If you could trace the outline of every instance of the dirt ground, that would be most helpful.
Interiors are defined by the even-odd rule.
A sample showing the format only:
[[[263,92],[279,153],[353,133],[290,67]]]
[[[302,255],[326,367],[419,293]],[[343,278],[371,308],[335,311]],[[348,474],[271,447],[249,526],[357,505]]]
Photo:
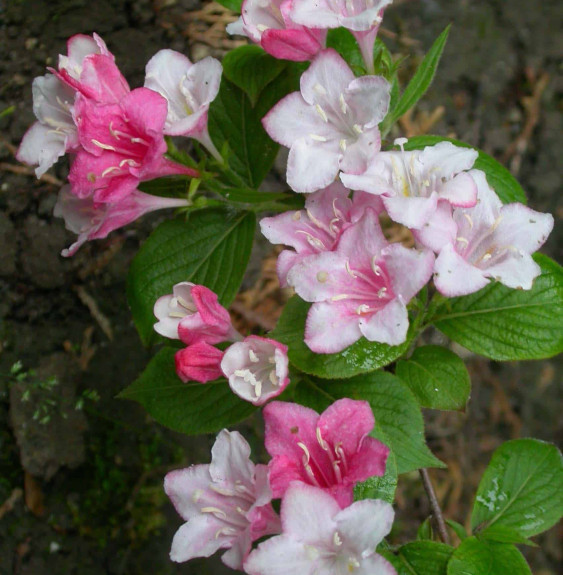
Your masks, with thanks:
[[[129,262],[160,216],[150,217],[84,248],[69,261],[58,255],[73,239],[52,212],[60,183],[69,170],[62,162],[39,183],[12,155],[27,127],[33,122],[31,82],[65,50],[65,39],[73,34],[98,32],[105,40],[132,86],[142,85],[145,63],[159,49],[169,47],[200,58],[208,54],[220,56],[230,45],[224,34],[225,12],[210,10],[209,3],[191,0],[0,0],[0,397],[0,575],[110,575],[221,574],[229,572],[216,559],[176,566],[167,559],[171,537],[181,522],[162,493],[162,476],[170,469],[206,461],[213,438],[188,439],[156,425],[138,405],[114,397],[137,376],[150,356],[137,338],[125,300],[125,281]],[[436,82],[416,113],[401,123],[407,136],[423,132],[452,135],[478,146],[506,163],[522,182],[533,208],[562,217],[560,161],[562,123],[561,30],[563,2],[547,0],[532,8],[528,1],[402,0],[387,11],[383,36],[394,53],[415,52],[404,66],[408,71],[449,21],[454,25]],[[493,450],[505,439],[530,436],[556,442],[562,438],[561,389],[556,360],[503,365],[466,355],[472,378],[473,394],[466,413],[427,413],[429,443],[436,454],[449,464],[449,470],[431,473],[447,516],[466,524],[475,488]],[[430,512],[417,473],[403,477],[398,495],[397,543],[415,535],[417,526]],[[535,575],[555,575],[562,560],[561,532],[556,529],[537,539],[542,547],[524,549]],[[561,231],[553,233],[544,251],[561,262]],[[250,327],[249,297],[237,300],[240,321]],[[245,424],[259,458],[260,421]],[[5,376],[18,360],[21,364],[20,383],[9,383]],[[254,287],[260,262],[256,255],[246,287]],[[254,299],[267,283],[263,280],[250,293]],[[276,313],[263,307],[264,323]]]

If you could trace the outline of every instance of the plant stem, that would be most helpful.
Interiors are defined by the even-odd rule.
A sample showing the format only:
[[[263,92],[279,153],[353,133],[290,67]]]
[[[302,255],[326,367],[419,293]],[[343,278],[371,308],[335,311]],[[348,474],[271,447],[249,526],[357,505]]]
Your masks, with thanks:
[[[445,544],[450,545],[450,539],[442,513],[440,506],[438,502],[434,488],[429,476],[427,469],[421,469],[419,470],[425,490],[428,496],[434,519],[437,526],[440,537]]]

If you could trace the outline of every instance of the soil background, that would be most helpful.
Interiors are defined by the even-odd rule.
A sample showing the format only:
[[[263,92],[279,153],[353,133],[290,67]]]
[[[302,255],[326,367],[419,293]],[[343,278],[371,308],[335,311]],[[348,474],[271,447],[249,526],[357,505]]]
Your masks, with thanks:
[[[2,0],[0,4],[0,373],[0,564],[0,575],[110,575],[228,574],[217,557],[176,566],[167,559],[171,540],[181,522],[161,490],[165,471],[208,460],[212,437],[186,438],[156,425],[138,405],[114,397],[141,372],[149,357],[134,330],[125,297],[125,283],[129,262],[161,216],[149,217],[82,249],[68,261],[58,255],[73,240],[61,221],[52,216],[58,188],[69,170],[63,161],[39,182],[12,156],[26,129],[34,122],[30,83],[65,52],[65,40],[76,32],[101,34],[133,88],[142,85],[146,61],[159,49],[172,48],[198,59],[208,54],[219,56],[235,44],[223,34],[228,12],[197,0]],[[403,67],[408,74],[448,22],[454,23],[436,81],[415,114],[402,120],[402,131],[408,135],[426,132],[457,136],[505,162],[527,190],[530,207],[561,217],[562,83],[561,74],[563,2],[546,0],[532,7],[528,1],[408,0],[396,2],[386,13],[382,36],[394,54],[413,52]],[[431,473],[447,517],[466,524],[476,486],[493,450],[506,439],[529,436],[556,442],[561,440],[561,386],[557,360],[498,364],[457,349],[467,360],[474,388],[466,413],[427,413],[429,445],[450,469]],[[402,478],[397,500],[396,543],[411,537],[430,511],[416,472]],[[535,575],[555,575],[562,560],[561,530],[556,528],[536,539],[541,547],[523,549]],[[255,254],[244,288],[256,291],[265,277],[258,274],[263,256],[273,259],[266,246]],[[256,458],[264,457],[259,420],[244,424]],[[561,226],[542,250],[561,262]],[[4,377],[18,360],[27,374],[18,384]],[[237,300],[244,324],[244,300]]]

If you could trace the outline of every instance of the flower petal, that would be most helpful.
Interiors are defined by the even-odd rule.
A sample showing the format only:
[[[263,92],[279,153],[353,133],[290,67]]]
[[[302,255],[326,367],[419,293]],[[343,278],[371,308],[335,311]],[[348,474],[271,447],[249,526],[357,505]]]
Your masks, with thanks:
[[[218,435],[215,443],[212,449],[212,461],[209,467],[209,473],[214,482],[227,482],[234,483],[238,481],[245,485],[251,485],[254,472],[254,465],[250,459],[250,447],[248,443],[240,433],[235,431],[222,430]]]
[[[359,328],[362,334],[367,340],[387,344],[393,346],[399,345],[405,341],[409,325],[407,309],[405,305],[399,297],[388,303],[383,309],[372,315],[367,320],[362,318],[359,323]]]
[[[534,261],[532,257],[524,252],[520,252],[516,253],[512,252],[501,262],[490,266],[483,270],[484,274],[499,281],[508,287],[515,289],[521,289],[528,290],[532,288],[533,280],[542,273],[539,265]]]
[[[390,85],[388,81],[381,76],[365,76],[354,79],[348,86],[345,98],[347,103],[354,112],[358,124],[369,128],[377,126],[385,117],[389,108],[390,96]]]
[[[457,253],[450,243],[443,248],[435,262],[434,271],[434,283],[439,292],[446,296],[451,297],[466,295],[478,291],[489,283],[483,271],[467,262]]]
[[[313,304],[307,317],[305,331],[305,344],[316,353],[336,353],[345,349],[360,339],[362,335],[359,326],[358,318],[346,313],[337,305],[322,302]]]
[[[207,489],[211,481],[209,470],[210,465],[194,465],[187,468],[171,471],[165,476],[164,483],[164,491],[171,500],[177,512],[184,520],[188,520],[200,513],[200,507],[197,503],[197,498],[195,495]]]
[[[214,537],[223,524],[210,514],[196,516],[180,527],[176,533],[173,539],[170,555],[170,559],[175,562],[184,562],[196,557],[208,557],[215,553],[218,549],[230,546],[230,542],[224,537]]]
[[[299,139],[291,147],[288,160],[287,171],[287,183],[295,191],[301,193],[309,193],[326,187],[334,181],[339,171],[340,151],[336,142],[320,142],[303,139]]]
[[[302,543],[297,541],[286,535],[280,535],[269,539],[259,545],[257,549],[252,552],[244,563],[244,571],[249,575],[313,575],[315,566],[310,554]]]

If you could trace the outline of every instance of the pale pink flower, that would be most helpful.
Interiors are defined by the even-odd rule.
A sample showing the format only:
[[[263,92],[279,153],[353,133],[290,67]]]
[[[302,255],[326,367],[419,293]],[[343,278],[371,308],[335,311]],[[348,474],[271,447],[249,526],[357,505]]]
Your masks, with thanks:
[[[208,148],[213,155],[220,160],[220,155],[211,141],[208,130],[208,114],[209,106],[216,97],[220,86],[222,71],[222,67],[219,61],[211,57],[207,57],[194,64],[183,54],[169,49],[163,49],[153,56],[146,67],[145,87],[160,93],[168,102],[168,111],[164,131],[165,135],[190,137],[199,141]]]
[[[307,193],[321,189],[332,183],[340,170],[347,173],[360,174],[367,168],[369,159],[380,150],[380,134],[378,125],[386,115],[389,103],[389,84],[383,77],[373,76],[355,77],[352,71],[336,51],[331,49],[320,53],[301,77],[301,91],[292,93],[280,101],[263,119],[264,128],[274,140],[290,148],[287,170],[287,182],[295,191]]]
[[[406,305],[430,279],[434,262],[434,255],[429,250],[421,251],[406,248],[399,244],[388,244],[381,230],[376,212],[368,207],[363,217],[355,224],[344,231],[334,252],[327,252],[305,258],[291,269],[288,275],[288,282],[305,301],[314,302],[308,314],[305,331],[305,342],[312,351],[319,353],[333,353],[341,351],[364,336],[369,340],[397,346],[405,341],[409,323]]]
[[[264,50],[276,58],[297,61],[306,61],[311,59],[325,47],[326,37],[326,30],[320,30],[313,26],[306,27],[299,25],[292,21],[290,16],[295,0],[245,0],[242,5],[242,16],[238,21],[227,26],[227,33],[232,34],[246,35],[254,42],[261,45]]]
[[[388,561],[374,551],[391,529],[394,517],[394,512],[391,505],[381,500],[364,500],[353,503],[345,509],[341,509],[336,501],[323,490],[308,485],[294,484],[288,490],[282,502],[281,510],[282,534],[264,541],[249,556],[243,565],[247,575],[350,575],[396,575],[396,571]]]
[[[163,130],[167,114],[167,101],[159,94],[146,88],[138,88],[127,94],[118,104],[98,105],[92,100],[79,96],[75,105],[74,114],[78,128],[79,141],[82,146],[72,164],[69,177],[73,194],[81,198],[93,196],[95,202],[118,202],[135,190],[140,182],[172,174],[198,175],[196,171],[166,159],[167,144],[164,139]]]
[[[542,271],[531,255],[543,245],[553,228],[554,220],[552,215],[540,213],[518,203],[503,205],[495,193],[488,184],[484,172],[473,170],[469,173],[478,185],[478,201],[473,209],[456,209],[453,213],[453,220],[456,226],[456,232],[450,243],[445,244],[436,260],[434,280],[437,289],[444,295],[452,297],[472,293],[486,286],[490,279],[494,279],[509,287],[528,290],[532,287],[533,281]]]
[[[223,430],[219,434],[212,450],[212,463],[207,465],[197,465],[168,473],[165,478],[164,488],[181,517],[187,522],[179,528],[173,539],[170,557],[174,562],[184,562],[196,557],[209,557],[220,549],[230,549],[222,557],[223,563],[234,569],[240,569],[250,550],[252,541],[268,534],[279,533],[279,519],[273,510],[270,503],[272,496],[268,481],[268,471],[265,465],[254,465],[250,459],[250,446],[239,433]]]
[[[134,221],[146,213],[160,209],[181,207],[187,205],[186,199],[160,197],[146,194],[136,190],[122,200],[116,203],[96,203],[90,198],[78,198],[71,193],[70,186],[66,185],[61,188],[54,211],[54,216],[64,218],[66,228],[78,235],[77,241],[68,248],[62,251],[61,255],[65,257],[72,256],[87,241],[105,238],[109,233]]]
[[[373,73],[374,69],[373,51],[376,35],[382,20],[385,8],[392,3],[392,0],[297,0],[293,5],[290,14],[293,21],[302,25],[320,28],[336,28],[343,27],[349,29],[355,37],[359,45],[364,60],[369,73]]]
[[[229,313],[218,301],[218,296],[207,287],[189,282],[181,282],[173,286],[173,293],[159,298],[154,305],[154,314],[159,321],[154,325],[155,331],[165,337],[172,339],[179,339],[188,345],[200,342],[215,344],[230,340],[238,340],[242,338],[232,325]]]
[[[282,393],[289,383],[287,346],[271,339],[250,335],[240,342],[236,342],[227,349],[221,362],[221,368],[228,381],[233,392],[243,399],[255,405],[262,405],[272,398]]]
[[[412,229],[421,229],[436,211],[439,200],[445,200],[455,207],[471,207],[475,205],[477,190],[474,182],[467,172],[473,165],[478,156],[476,150],[456,146],[449,142],[441,142],[437,144],[414,151],[383,152],[375,155],[367,170],[361,175],[342,174],[341,178],[345,186],[355,190],[362,190],[380,196],[391,219]],[[402,147],[407,139],[399,139],[395,142]]]
[[[183,382],[196,381],[200,383],[206,383],[220,378],[223,374],[220,366],[223,355],[222,351],[209,344],[204,341],[199,341],[175,353],[175,366],[177,375]]]
[[[265,407],[263,412],[265,424],[265,443],[267,451],[273,458],[270,463],[270,483],[275,497],[283,497],[292,481],[300,481],[320,488],[328,492],[343,508],[352,503],[354,485],[371,477],[383,475],[389,450],[382,442],[368,436],[376,424],[369,403],[345,398],[337,401],[320,415],[313,410],[294,403],[272,402]]]

